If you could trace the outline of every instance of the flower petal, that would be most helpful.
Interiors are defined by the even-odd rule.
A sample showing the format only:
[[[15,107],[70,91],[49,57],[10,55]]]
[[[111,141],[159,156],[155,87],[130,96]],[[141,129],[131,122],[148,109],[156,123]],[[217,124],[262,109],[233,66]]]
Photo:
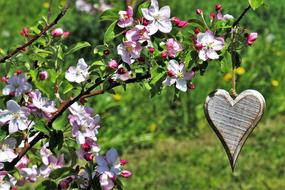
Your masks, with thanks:
[[[108,163],[115,163],[117,161],[118,157],[118,153],[116,149],[112,148],[111,149],[107,151],[106,156],[106,160],[107,158]]]
[[[159,28],[158,26],[159,30],[160,31],[164,33],[170,33],[172,29],[172,24],[170,20],[168,19],[162,19],[164,20],[159,20]]]
[[[187,85],[186,80],[180,79],[179,78],[176,82],[176,88],[184,92],[188,91],[187,90]]]

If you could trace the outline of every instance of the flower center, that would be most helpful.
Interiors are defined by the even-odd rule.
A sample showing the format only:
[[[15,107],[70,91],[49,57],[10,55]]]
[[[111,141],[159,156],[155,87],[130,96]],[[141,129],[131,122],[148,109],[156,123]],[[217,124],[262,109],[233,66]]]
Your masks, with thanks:
[[[182,72],[178,72],[177,75],[177,76],[179,79],[183,79],[184,75]]]
[[[126,48],[127,52],[130,53],[133,51],[133,47],[129,46],[127,47]]]

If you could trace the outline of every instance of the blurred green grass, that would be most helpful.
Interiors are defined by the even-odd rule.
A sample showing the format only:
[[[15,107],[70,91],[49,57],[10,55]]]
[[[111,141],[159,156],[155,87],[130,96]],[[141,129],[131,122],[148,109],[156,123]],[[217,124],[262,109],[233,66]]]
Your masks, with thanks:
[[[230,168],[225,154],[219,142],[205,122],[203,107],[205,97],[216,88],[223,88],[229,90],[231,86],[228,73],[222,73],[218,64],[214,62],[211,63],[205,76],[197,76],[194,81],[197,87],[193,92],[182,94],[178,100],[173,101],[173,89],[169,88],[159,95],[151,99],[146,91],[138,85],[129,85],[126,92],[122,89],[116,89],[117,95],[106,94],[92,99],[89,103],[102,118],[100,133],[98,138],[103,150],[109,147],[115,147],[124,152],[124,156],[131,162],[127,165],[133,170],[134,175],[126,184],[126,189],[248,189],[285,189],[284,164],[284,147],[285,139],[284,134],[285,86],[284,82],[285,64],[284,32],[282,26],[285,20],[284,10],[285,5],[277,0],[267,1],[268,7],[262,8],[256,12],[250,12],[242,22],[251,31],[256,31],[260,34],[257,42],[246,51],[242,53],[243,60],[238,78],[238,92],[252,87],[258,90],[265,96],[267,103],[267,109],[263,122],[249,139],[239,159],[236,173],[231,175]],[[0,20],[0,48],[7,50],[23,43],[24,39],[19,34],[24,26],[32,26],[43,16],[47,15],[46,0],[12,0],[8,1],[0,0],[1,15]],[[71,44],[78,41],[89,41],[94,47],[102,42],[102,35],[108,23],[98,23],[98,15],[93,16],[77,12],[73,7],[58,25],[71,33],[67,43]],[[172,16],[177,16],[184,19],[195,16],[195,8],[202,8],[206,15],[213,11],[216,0],[207,1],[193,0],[162,0],[161,4],[170,4],[172,8]],[[230,1],[222,0],[224,11],[237,17],[247,5],[246,0],[240,1]],[[91,61],[93,56],[88,49],[77,54]],[[53,9],[54,17],[59,9],[60,4],[65,1],[54,1]],[[122,8],[121,0],[115,5]]]

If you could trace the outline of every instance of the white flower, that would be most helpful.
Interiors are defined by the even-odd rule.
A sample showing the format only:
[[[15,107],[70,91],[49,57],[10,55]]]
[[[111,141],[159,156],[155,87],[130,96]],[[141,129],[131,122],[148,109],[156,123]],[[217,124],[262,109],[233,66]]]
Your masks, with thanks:
[[[107,175],[112,178],[118,175],[120,175],[121,171],[121,166],[118,157],[118,153],[116,149],[112,148],[113,149],[108,150],[106,154],[106,157],[99,155],[96,157],[96,161],[98,165],[96,171],[100,174],[105,173],[109,174]]]
[[[176,88],[182,91],[186,92],[187,90],[187,81],[192,79],[194,77],[194,73],[193,71],[187,72],[185,70],[184,64],[180,64],[175,60],[170,60],[169,64],[168,65],[168,74],[167,78],[163,82],[164,85],[170,86],[176,83]]]
[[[57,111],[57,110],[53,101],[51,101],[46,97],[42,97],[41,92],[37,89],[36,88],[35,92],[31,92],[30,94],[32,98],[32,102],[33,106],[34,106],[38,109],[46,113],[53,113]]]
[[[209,59],[219,59],[219,56],[216,51],[219,51],[223,49],[224,45],[224,39],[220,37],[216,38],[210,30],[208,30],[204,33],[199,33],[197,36],[196,47],[200,47],[198,48],[199,54],[199,58],[204,61],[208,60]]]
[[[25,180],[27,180],[31,182],[36,182],[37,179],[39,175],[39,171],[38,170],[37,165],[33,165],[32,168],[21,168],[20,171]]]
[[[159,10],[158,1],[156,0],[151,0],[151,7],[150,5],[149,9],[143,8],[142,11],[144,18],[151,22],[149,23],[148,27],[149,31],[149,35],[151,35],[155,34],[158,30],[164,33],[168,33],[171,32],[172,28],[172,24],[170,18],[170,8],[169,6],[165,6],[160,9]]]
[[[0,189],[3,190],[10,190],[10,189],[13,184],[10,182],[5,180],[4,178],[7,176],[9,176],[8,172],[4,171],[0,171]]]
[[[17,132],[19,130],[24,130],[28,128],[32,123],[33,122],[29,121],[27,117],[28,115],[27,109],[25,107],[21,107],[13,100],[9,100],[7,103],[7,110],[0,110],[0,124],[4,124],[9,123],[9,134]]]
[[[65,73],[65,77],[68,81],[73,82],[80,83],[84,82],[88,79],[89,75],[88,69],[90,68],[88,66],[82,57],[81,59],[79,59],[76,67],[73,66],[69,67],[68,71]]]
[[[8,84],[4,87],[3,91],[3,95],[14,95],[18,97],[19,96],[23,94],[32,90],[32,88],[31,84],[28,83],[26,77],[22,74],[14,76],[13,76],[8,80]]]
[[[3,162],[10,162],[15,158],[17,157],[17,154],[15,154],[14,150],[16,146],[16,139],[12,138],[9,138],[5,140],[3,144],[0,144],[0,163]]]

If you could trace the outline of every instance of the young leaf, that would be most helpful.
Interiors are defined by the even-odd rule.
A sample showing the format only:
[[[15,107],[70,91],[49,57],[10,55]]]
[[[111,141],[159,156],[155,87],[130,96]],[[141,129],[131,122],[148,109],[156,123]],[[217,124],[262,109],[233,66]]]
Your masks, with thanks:
[[[64,178],[71,175],[74,175],[75,173],[74,169],[69,167],[62,167],[64,168],[60,168],[55,170],[50,173],[49,178],[53,179]]]
[[[106,21],[108,20],[113,21],[118,19],[118,11],[116,10],[110,9],[105,11],[101,14],[100,19],[100,21]]]
[[[117,21],[114,21],[108,28],[104,35],[104,44],[105,44],[113,40],[116,36],[115,32],[115,28],[117,23]]]
[[[78,43],[66,52],[65,55],[68,55],[80,50],[80,49],[91,46],[91,44],[87,42],[80,42]]]
[[[253,10],[255,10],[264,4],[264,0],[248,0],[250,5]]]

